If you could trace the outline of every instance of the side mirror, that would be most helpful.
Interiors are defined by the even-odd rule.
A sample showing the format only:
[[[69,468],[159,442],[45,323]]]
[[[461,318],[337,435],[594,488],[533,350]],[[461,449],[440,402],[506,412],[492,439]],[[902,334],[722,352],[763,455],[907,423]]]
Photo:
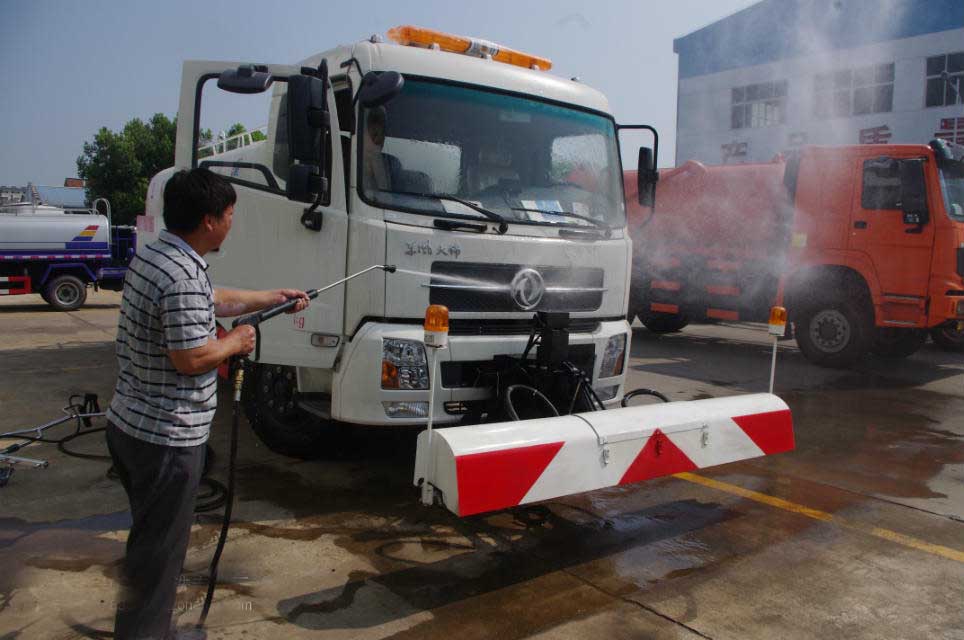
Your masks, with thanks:
[[[638,198],[639,204],[643,206],[652,207],[655,201],[655,187],[659,177],[658,172],[655,167],[655,162],[652,149],[645,147],[640,147],[639,152],[637,171],[637,182]]]
[[[392,71],[386,72],[368,72],[362,79],[356,98],[364,108],[374,108],[385,104],[397,96],[402,90],[404,86],[404,77],[399,73]]]
[[[316,166],[305,164],[292,164],[289,168],[289,175],[286,184],[287,197],[291,200],[307,203],[313,203],[319,193],[323,193],[327,187],[327,180],[321,176]]]
[[[325,155],[326,148],[323,143],[330,128],[330,117],[328,111],[326,97],[326,79],[303,75],[293,75],[288,78],[287,108],[289,155],[290,160],[325,166]]]
[[[273,83],[273,77],[264,66],[244,65],[237,68],[223,71],[218,78],[217,86],[221,89],[229,92],[243,94],[253,94],[265,92]]]
[[[921,227],[929,222],[929,214],[927,203],[923,159],[904,159],[899,162],[901,208],[903,212],[903,219],[905,224],[915,224]]]

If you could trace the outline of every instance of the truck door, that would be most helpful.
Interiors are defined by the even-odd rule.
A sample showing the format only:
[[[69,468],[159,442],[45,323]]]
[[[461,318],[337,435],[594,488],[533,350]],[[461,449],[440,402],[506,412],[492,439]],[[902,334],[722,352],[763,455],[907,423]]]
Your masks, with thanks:
[[[919,172],[919,180],[924,180],[924,163],[919,159],[900,159],[883,156],[869,159],[861,159],[856,168],[849,245],[850,250],[866,254],[872,262],[880,283],[881,313],[878,324],[893,326],[912,326],[918,324],[926,312],[926,300],[934,235],[934,225],[928,221],[922,224],[913,222],[914,218],[906,215],[902,208],[901,163],[909,163],[904,169],[904,174]]]
[[[290,78],[301,75],[303,69],[282,65],[258,66],[273,76],[270,112],[257,117],[268,123],[265,141],[226,150],[215,146],[214,153],[198,153],[198,117],[203,111],[202,98],[219,92],[219,75],[226,70],[240,68],[239,62],[187,62],[183,71],[176,151],[177,168],[206,167],[221,174],[233,183],[238,196],[231,230],[222,248],[205,256],[210,265],[209,274],[215,287],[254,289],[296,288],[305,290],[320,287],[345,276],[347,245],[347,222],[341,145],[331,143],[339,138],[337,112],[329,82],[324,82],[331,131],[321,132],[320,143],[324,148],[318,168],[327,182],[316,209],[321,228],[313,230],[304,225],[301,217],[311,205],[302,192],[295,194],[288,183],[296,174],[295,166],[307,163],[293,156],[288,119],[292,114],[289,97]],[[338,352],[337,344],[344,331],[344,288],[333,288],[301,314],[281,317],[260,326],[259,362],[330,369]],[[313,334],[322,334],[333,339],[316,339],[312,347]],[[248,96],[237,96],[242,103]]]

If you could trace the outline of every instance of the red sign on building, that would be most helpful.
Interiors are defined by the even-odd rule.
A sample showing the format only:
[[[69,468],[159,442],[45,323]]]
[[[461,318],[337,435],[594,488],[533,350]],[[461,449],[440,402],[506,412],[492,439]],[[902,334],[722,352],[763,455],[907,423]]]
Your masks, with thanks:
[[[723,164],[726,164],[732,160],[738,160],[746,157],[748,153],[748,142],[733,142],[731,143],[721,145],[722,160]]]
[[[880,126],[859,130],[859,144],[885,144],[889,142],[893,134],[887,125]]]
[[[959,144],[964,144],[964,118],[942,118],[939,124],[940,131],[935,132],[935,137]]]

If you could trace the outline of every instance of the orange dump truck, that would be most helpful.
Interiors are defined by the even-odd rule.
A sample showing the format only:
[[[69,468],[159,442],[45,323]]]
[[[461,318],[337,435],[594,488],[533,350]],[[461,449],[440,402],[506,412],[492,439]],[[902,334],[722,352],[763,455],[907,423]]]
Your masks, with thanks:
[[[629,171],[624,175],[634,244],[634,260],[629,312],[654,332],[677,331],[691,321],[722,320],[766,321],[771,305],[787,306],[796,340],[806,357],[817,364],[842,367],[853,363],[872,350],[881,355],[901,357],[914,353],[930,334],[942,348],[964,350],[964,147],[936,139],[929,145],[870,145],[806,148],[770,163],[710,167],[693,161],[659,173],[655,211],[637,205],[637,172]]]

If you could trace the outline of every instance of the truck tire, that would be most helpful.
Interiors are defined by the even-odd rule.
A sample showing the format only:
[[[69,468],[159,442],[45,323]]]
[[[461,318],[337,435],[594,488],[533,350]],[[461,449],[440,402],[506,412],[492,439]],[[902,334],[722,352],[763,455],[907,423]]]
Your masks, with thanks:
[[[648,330],[657,334],[677,332],[689,324],[689,319],[685,316],[681,314],[650,313],[639,316],[641,321]]]
[[[85,283],[75,276],[65,274],[53,278],[44,289],[44,299],[54,308],[60,311],[72,311],[81,307],[87,299],[87,288]]]
[[[889,358],[905,358],[917,352],[926,342],[927,334],[926,330],[913,329],[877,328],[872,349],[876,355]]]
[[[318,457],[325,451],[326,445],[332,445],[332,439],[340,430],[336,425],[329,423],[299,408],[297,401],[297,387],[294,367],[278,365],[264,365],[254,364],[247,367],[243,396],[243,406],[251,427],[260,440],[273,452],[292,457],[307,459]]]
[[[874,339],[874,327],[869,315],[857,304],[849,300],[829,299],[823,301],[818,300],[805,307],[795,322],[795,337],[801,351],[808,360],[820,366],[835,368],[844,368],[853,364],[866,355],[869,351]]]
[[[954,325],[932,328],[930,332],[931,337],[935,344],[943,350],[960,352],[964,350],[964,331],[957,329]]]

